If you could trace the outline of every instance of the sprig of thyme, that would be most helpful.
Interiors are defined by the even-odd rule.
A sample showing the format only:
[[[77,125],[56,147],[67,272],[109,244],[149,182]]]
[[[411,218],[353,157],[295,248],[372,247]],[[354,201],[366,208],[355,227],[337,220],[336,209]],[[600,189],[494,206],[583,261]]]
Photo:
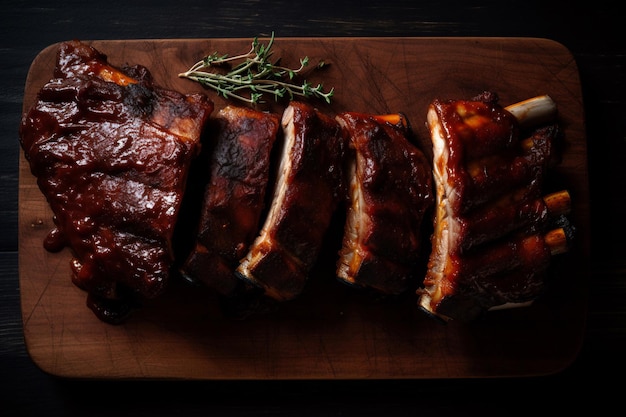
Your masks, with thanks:
[[[300,68],[291,69],[280,65],[280,60],[273,62],[269,61],[273,53],[272,48],[274,41],[274,31],[267,44],[259,43],[257,36],[253,39],[250,51],[244,54],[235,56],[221,55],[216,52],[207,56],[195,64],[187,71],[179,74],[179,77],[190,79],[216,91],[225,98],[231,98],[238,99],[251,104],[262,103],[264,94],[274,95],[275,101],[288,95],[291,100],[296,96],[307,98],[312,97],[321,98],[329,104],[334,93],[334,87],[325,93],[322,83],[314,86],[305,80],[301,85],[295,82],[296,75],[303,71],[309,64],[308,57],[300,58]],[[226,67],[231,69],[223,74],[214,70],[220,67]],[[316,67],[320,68],[327,65],[322,61]],[[235,66],[231,68],[231,63],[241,61]],[[208,69],[213,66],[213,71]]]

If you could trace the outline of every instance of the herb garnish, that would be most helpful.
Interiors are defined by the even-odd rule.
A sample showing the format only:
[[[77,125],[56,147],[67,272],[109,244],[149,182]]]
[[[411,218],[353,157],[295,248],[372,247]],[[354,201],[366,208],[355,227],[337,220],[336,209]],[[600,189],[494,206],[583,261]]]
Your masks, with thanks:
[[[253,39],[250,51],[244,54],[235,56],[221,55],[215,52],[195,64],[187,71],[179,74],[179,77],[190,79],[216,91],[225,98],[235,98],[251,104],[262,103],[264,94],[274,95],[275,101],[288,95],[291,100],[296,96],[307,98],[312,97],[320,98],[329,103],[334,92],[334,88],[325,93],[322,83],[314,86],[305,80],[302,84],[296,84],[295,79],[296,75],[309,65],[308,57],[300,58],[300,68],[292,69],[280,65],[280,60],[273,62],[269,61],[273,53],[272,48],[274,41],[274,31],[267,44],[259,43],[257,36]],[[226,73],[206,70],[210,67],[225,67],[229,69]],[[316,67],[321,68],[326,65],[322,60]],[[236,61],[242,61],[235,66],[230,65]]]

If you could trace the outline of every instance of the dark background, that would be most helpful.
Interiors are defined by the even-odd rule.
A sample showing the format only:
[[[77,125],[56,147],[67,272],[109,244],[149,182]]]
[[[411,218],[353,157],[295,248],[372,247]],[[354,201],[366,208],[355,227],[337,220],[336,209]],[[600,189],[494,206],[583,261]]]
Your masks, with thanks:
[[[626,348],[626,265],[624,231],[626,144],[626,59],[625,26],[616,1],[598,0],[577,5],[571,2],[526,0],[522,1],[327,1],[136,1],[77,2],[3,1],[0,13],[0,345],[0,414],[9,416],[128,415],[174,416],[209,415],[390,416],[417,415],[486,415],[557,411],[560,415],[586,407],[595,415],[614,406],[621,409],[621,390]],[[543,37],[560,42],[572,52],[578,65],[583,93],[588,144],[591,220],[591,248],[588,320],[583,348],[575,362],[560,374],[536,378],[458,380],[240,382],[104,381],[67,381],[43,373],[32,363],[24,346],[19,300],[17,219],[19,146],[17,132],[22,106],[23,90],[30,63],[41,50],[52,43],[72,39],[199,38],[253,37],[274,31],[280,37],[349,36],[476,36]]]

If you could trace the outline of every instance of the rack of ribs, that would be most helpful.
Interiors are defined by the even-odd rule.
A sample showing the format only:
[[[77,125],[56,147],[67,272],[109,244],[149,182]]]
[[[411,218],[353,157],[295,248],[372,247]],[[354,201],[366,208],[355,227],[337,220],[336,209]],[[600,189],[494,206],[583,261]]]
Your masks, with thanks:
[[[209,180],[205,190],[195,247],[182,268],[182,273],[190,279],[200,281],[221,295],[228,296],[234,293],[238,286],[239,281],[235,276],[234,272],[259,230],[270,173],[270,158],[279,128],[279,118],[275,114],[229,105],[218,112],[215,119],[217,126],[214,143],[207,163],[210,171]]]
[[[241,279],[262,290],[271,299],[279,301],[290,300],[300,295],[306,284],[311,270],[319,255],[323,240],[338,205],[346,199],[342,165],[345,151],[345,140],[342,129],[336,120],[306,103],[292,101],[283,113],[281,122],[284,141],[271,205],[262,229],[235,272]]]
[[[337,118],[349,136],[349,158],[348,169],[350,202],[348,206],[342,246],[337,264],[337,276],[342,281],[358,287],[371,288],[385,294],[397,295],[406,291],[412,283],[420,257],[423,237],[422,224],[425,214],[430,211],[434,203],[431,168],[425,156],[409,139],[410,126],[403,114],[371,115],[349,112],[338,115]]]
[[[498,104],[496,93],[486,92],[471,100],[433,100],[426,115],[433,146],[433,169],[436,191],[436,205],[431,253],[423,286],[418,292],[420,309],[444,320],[472,320],[488,309],[532,303],[545,288],[545,272],[553,255],[567,251],[573,232],[566,217],[570,210],[570,195],[565,190],[545,195],[544,185],[548,170],[558,159],[556,146],[562,135],[556,120],[556,104],[547,96],[541,96],[504,108]]]
[[[191,162],[199,152],[199,140],[205,122],[213,110],[213,103],[202,94],[186,95],[156,86],[147,68],[138,65],[119,69],[108,63],[105,55],[78,40],[60,44],[53,78],[42,87],[33,105],[23,116],[20,127],[20,141],[31,170],[54,215],[55,227],[43,242],[47,250],[58,251],[68,246],[72,252],[73,282],[88,293],[87,304],[100,319],[114,324],[123,321],[139,301],[161,295],[168,282],[173,262],[172,238]]]

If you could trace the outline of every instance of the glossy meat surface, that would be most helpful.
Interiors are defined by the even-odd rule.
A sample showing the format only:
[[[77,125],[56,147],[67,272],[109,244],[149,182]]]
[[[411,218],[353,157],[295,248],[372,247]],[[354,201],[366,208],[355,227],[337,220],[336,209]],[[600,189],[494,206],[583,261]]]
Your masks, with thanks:
[[[548,169],[554,157],[554,145],[560,134],[558,125],[552,124],[534,128],[529,134],[523,134],[516,118],[498,104],[496,94],[485,94],[472,100],[435,100],[430,106],[427,117],[433,145],[436,192],[436,209],[431,253],[423,289],[418,290],[420,306],[423,310],[446,319],[470,320],[490,308],[509,303],[526,303],[538,298],[545,286],[544,274],[556,249],[549,233],[556,220],[566,214],[569,205],[558,208],[553,199],[544,196],[544,185]],[[563,191],[557,198],[568,203],[569,195]]]
[[[433,207],[434,199],[430,166],[422,151],[409,141],[409,122],[401,115],[389,115],[379,116],[351,112],[338,115],[338,119],[348,134],[350,154],[349,160],[350,198],[342,247],[337,266],[337,274],[339,279],[355,286],[373,288],[385,294],[400,294],[407,290],[414,281],[417,263],[420,259],[423,238],[422,225],[426,213]]]
[[[200,281],[224,295],[231,295],[236,288],[238,280],[233,273],[260,229],[261,216],[265,206],[265,197],[270,175],[271,162],[270,158],[272,149],[277,137],[279,126],[278,116],[242,107],[228,106],[218,112],[216,119],[217,124],[215,142],[207,162],[210,171],[209,182],[205,190],[201,216],[196,245],[183,268],[183,273],[192,279]]]
[[[147,70],[140,66],[118,69],[109,64],[105,55],[85,44],[74,41],[61,44],[53,78],[41,89],[32,108],[24,114],[20,128],[20,141],[31,169],[54,214],[55,227],[45,241],[47,250],[60,250],[67,245],[73,252],[72,268],[74,284],[87,291],[90,308],[103,320],[116,322],[123,319],[129,298],[152,298],[161,294],[167,284],[173,259],[171,241],[191,160],[198,154],[199,138],[205,122],[213,109],[213,104],[203,95],[185,95],[156,86]]]
[[[255,286],[262,288],[267,296],[278,301],[294,299],[303,291],[312,268],[318,257],[323,240],[338,204],[345,198],[345,188],[343,178],[343,161],[345,149],[345,140],[339,123],[308,104],[300,102],[292,102],[284,112],[281,122],[284,134],[284,141],[277,180],[270,210],[260,233],[252,245],[247,255],[237,269],[238,276]]]

